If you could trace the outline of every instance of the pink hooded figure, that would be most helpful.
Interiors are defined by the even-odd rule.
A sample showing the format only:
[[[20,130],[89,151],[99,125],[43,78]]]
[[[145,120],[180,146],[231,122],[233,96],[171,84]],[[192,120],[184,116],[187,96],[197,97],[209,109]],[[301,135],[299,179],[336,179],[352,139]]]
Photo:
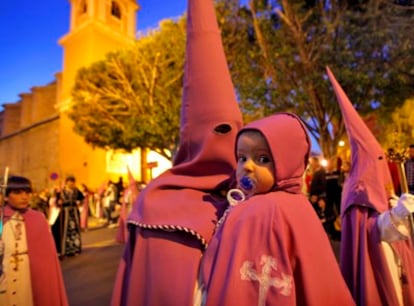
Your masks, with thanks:
[[[88,189],[84,184],[82,187],[82,194],[83,192],[85,198],[83,199],[79,208],[80,212],[80,226],[82,230],[87,231],[88,229],[88,224],[89,208],[89,204],[91,195],[89,190]]]
[[[236,135],[243,124],[226,60],[212,0],[189,0],[187,14],[187,40],[184,79],[184,90],[181,111],[180,146],[172,168],[153,180],[139,195],[128,219],[128,239],[119,267],[112,297],[112,305],[178,305],[182,306],[193,305],[193,299],[201,257],[214,232],[215,224],[225,209],[227,203],[221,190],[227,190],[235,168],[234,145]]]
[[[251,187],[239,187],[246,195],[246,199],[231,207],[225,217],[220,221],[216,232],[202,259],[200,285],[203,297],[199,299],[203,305],[235,305],[239,306],[264,305],[324,305],[346,306],[355,304],[343,278],[328,238],[309,201],[302,191],[304,181],[303,176],[308,162],[310,150],[310,140],[303,124],[296,115],[289,113],[278,113],[248,124],[239,132],[236,151],[238,162],[236,175],[239,186],[247,185]],[[243,141],[249,134],[265,140],[259,141]],[[264,168],[269,169],[266,175]]]
[[[136,199],[139,192],[138,190],[137,183],[131,172],[130,168],[127,166],[128,178],[128,187],[124,191],[122,198],[120,213],[118,221],[118,228],[116,234],[115,240],[119,243],[124,243],[128,240],[127,221],[127,217],[130,207],[126,207],[131,203],[134,203]]]
[[[351,169],[343,189],[341,207],[341,240],[340,265],[344,277],[357,305],[414,305],[414,253],[413,246],[409,238],[407,217],[414,208],[413,197],[403,193],[393,208],[389,203],[389,199],[393,196],[393,185],[385,152],[361,118],[329,68],[327,68],[328,77],[331,82],[339,103],[346,128],[351,148]]]

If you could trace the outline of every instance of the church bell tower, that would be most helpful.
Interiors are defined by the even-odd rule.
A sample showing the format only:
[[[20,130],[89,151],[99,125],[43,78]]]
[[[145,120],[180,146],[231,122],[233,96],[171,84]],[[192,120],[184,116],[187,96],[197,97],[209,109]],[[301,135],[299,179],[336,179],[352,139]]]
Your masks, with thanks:
[[[63,105],[70,96],[70,92],[73,85],[78,69],[82,67],[87,66],[96,61],[102,60],[108,52],[115,51],[132,45],[135,40],[136,26],[136,12],[139,8],[135,0],[70,0],[71,5],[70,22],[70,28],[68,33],[59,40],[59,44],[63,47],[62,93]]]
[[[58,100],[56,106],[60,114],[59,147],[60,172],[62,177],[70,174],[76,176],[78,182],[95,185],[105,176],[105,161],[106,151],[98,149],[92,149],[90,145],[87,145],[81,137],[73,132],[73,123],[66,114],[71,104],[71,93],[78,70],[104,58],[107,53],[130,47],[135,43],[136,25],[136,13],[139,7],[135,0],[69,0],[71,8],[70,17],[70,25],[68,33],[61,38],[59,42],[63,49],[63,55],[62,72],[56,75],[58,86]]]

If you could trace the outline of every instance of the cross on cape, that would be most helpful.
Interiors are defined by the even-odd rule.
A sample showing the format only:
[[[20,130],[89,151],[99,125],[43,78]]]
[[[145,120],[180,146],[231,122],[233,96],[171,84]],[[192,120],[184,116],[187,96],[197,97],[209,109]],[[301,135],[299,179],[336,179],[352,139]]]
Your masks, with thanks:
[[[280,293],[285,296],[289,296],[291,294],[292,282],[292,276],[287,275],[281,272],[281,278],[271,276],[272,270],[277,271],[277,263],[275,258],[266,255],[262,255],[260,259],[260,264],[262,267],[260,275],[254,268],[254,263],[250,261],[245,261],[240,269],[241,279],[244,280],[257,281],[259,284],[259,290],[258,305],[263,306],[266,304],[266,300],[267,294],[271,286],[280,289]]]

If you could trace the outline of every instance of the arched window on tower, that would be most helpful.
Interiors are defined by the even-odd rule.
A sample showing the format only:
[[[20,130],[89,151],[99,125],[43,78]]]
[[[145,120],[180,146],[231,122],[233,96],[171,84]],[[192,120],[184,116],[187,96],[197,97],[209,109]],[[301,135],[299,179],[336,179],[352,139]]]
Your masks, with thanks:
[[[81,0],[79,4],[79,15],[85,14],[86,13],[88,8],[86,0]]]
[[[111,4],[111,15],[119,19],[121,19],[121,10],[120,6],[116,1],[112,1]]]

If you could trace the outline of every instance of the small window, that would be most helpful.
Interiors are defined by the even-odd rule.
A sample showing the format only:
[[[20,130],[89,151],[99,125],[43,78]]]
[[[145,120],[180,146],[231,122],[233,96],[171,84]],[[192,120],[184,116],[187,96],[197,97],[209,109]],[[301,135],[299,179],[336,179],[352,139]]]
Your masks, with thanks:
[[[86,0],[81,0],[79,6],[79,14],[81,15],[87,12],[87,4]]]
[[[111,12],[112,16],[117,17],[115,18],[121,19],[121,10],[119,5],[116,1],[112,1],[111,6]]]

